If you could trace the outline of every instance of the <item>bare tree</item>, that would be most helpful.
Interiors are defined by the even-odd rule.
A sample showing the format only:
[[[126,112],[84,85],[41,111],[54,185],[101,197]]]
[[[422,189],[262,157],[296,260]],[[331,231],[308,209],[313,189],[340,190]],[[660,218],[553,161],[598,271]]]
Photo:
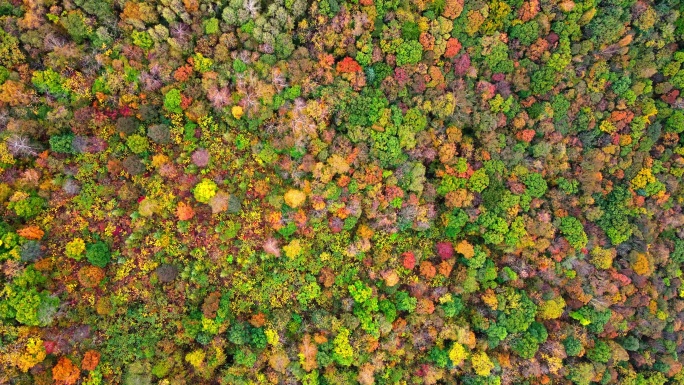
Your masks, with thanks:
[[[21,135],[13,135],[6,139],[7,143],[8,149],[13,155],[18,156],[37,156],[39,149],[36,145],[30,143],[29,138]]]

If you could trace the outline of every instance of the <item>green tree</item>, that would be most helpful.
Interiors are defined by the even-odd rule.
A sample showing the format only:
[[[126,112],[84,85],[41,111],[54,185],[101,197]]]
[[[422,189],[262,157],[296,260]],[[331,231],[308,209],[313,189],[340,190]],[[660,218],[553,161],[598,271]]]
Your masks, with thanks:
[[[164,107],[169,111],[175,113],[181,113],[182,111],[181,106],[180,108],[181,102],[181,92],[177,89],[172,89],[166,93],[164,100]]]
[[[108,264],[111,258],[111,253],[109,247],[105,242],[98,242],[89,244],[86,248],[86,258],[92,265],[103,268]]]
[[[352,347],[349,342],[350,331],[345,328],[341,328],[337,335],[335,337],[333,341],[334,349],[332,357],[339,365],[346,366],[350,366],[354,359],[354,352]]]
[[[612,352],[608,344],[601,340],[596,340],[594,347],[587,352],[587,358],[595,362],[606,363],[609,361],[612,356]]]
[[[629,219],[636,215],[634,211],[626,207],[628,200],[631,200],[631,195],[627,189],[621,186],[616,186],[605,198],[601,197],[597,200],[602,210],[602,216],[596,222],[606,233],[613,245],[617,245],[628,240],[631,236],[633,231],[633,227]]]
[[[468,181],[468,188],[475,192],[481,193],[484,189],[488,187],[490,180],[485,169],[481,168],[473,173]]]
[[[562,218],[561,219],[559,227],[562,234],[563,234],[570,244],[570,245],[576,249],[580,249],[584,248],[587,244],[588,240],[587,236],[581,223],[577,218],[571,216],[567,216]]]
[[[406,64],[415,64],[421,61],[422,57],[422,53],[423,47],[418,41],[414,40],[409,40],[401,43],[397,49],[396,60],[398,66],[402,66]]]
[[[547,183],[544,179],[542,175],[538,173],[531,173],[524,176],[523,180],[527,188],[527,192],[533,197],[540,198],[544,195],[548,188]]]
[[[573,336],[570,336],[562,341],[565,351],[568,356],[578,356],[582,352],[583,348],[581,341]]]
[[[144,137],[138,134],[134,134],[127,137],[126,139],[126,143],[130,150],[135,154],[140,154],[148,150],[149,146],[148,140]]]
[[[10,202],[8,207],[15,212],[17,216],[27,219],[31,218],[39,214],[42,210],[46,203],[45,199],[34,195],[25,198],[17,201]]]

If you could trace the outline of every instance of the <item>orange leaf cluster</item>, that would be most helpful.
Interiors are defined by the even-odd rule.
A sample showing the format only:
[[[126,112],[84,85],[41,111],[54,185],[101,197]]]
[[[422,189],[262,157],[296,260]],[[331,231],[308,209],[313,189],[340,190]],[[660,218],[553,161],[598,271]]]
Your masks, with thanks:
[[[444,54],[446,58],[451,58],[457,55],[460,51],[462,47],[462,45],[457,38],[450,38],[447,42],[446,50]]]
[[[17,234],[27,239],[33,240],[37,240],[41,239],[44,235],[44,231],[39,228],[40,227],[34,226],[29,226],[24,228],[17,231]]]
[[[177,207],[176,214],[179,220],[188,220],[193,218],[195,214],[194,210],[187,204],[183,202],[179,202]]]
[[[463,240],[456,246],[456,251],[460,254],[461,254],[467,259],[473,258],[474,254],[475,254],[473,245],[468,242],[469,241]]]
[[[353,58],[349,57],[345,57],[342,61],[338,63],[336,68],[339,73],[353,73],[361,71],[361,67]]]
[[[427,279],[432,279],[436,274],[436,269],[433,264],[428,261],[422,261],[420,265],[420,274]]]
[[[75,384],[78,380],[80,376],[80,370],[69,358],[65,357],[61,357],[55,366],[52,371],[53,380],[54,380],[56,384],[61,384],[68,385]]]
[[[81,368],[87,371],[91,371],[95,369],[99,363],[101,355],[98,351],[90,350],[86,352],[82,362],[81,363]]]
[[[308,372],[309,372],[317,368],[317,363],[316,359],[317,353],[317,346],[312,342],[309,334],[305,334],[301,344],[299,348],[302,365],[302,368]]]
[[[77,276],[79,281],[84,287],[89,288],[93,288],[99,285],[105,275],[103,270],[99,267],[90,265],[82,268],[78,271]]]
[[[193,68],[191,65],[187,64],[186,65],[179,67],[174,73],[173,77],[178,81],[182,82],[187,80],[192,73],[193,72]]]
[[[443,10],[442,16],[450,19],[454,19],[460,16],[463,10],[465,1],[463,0],[446,0],[445,5],[444,12]]]

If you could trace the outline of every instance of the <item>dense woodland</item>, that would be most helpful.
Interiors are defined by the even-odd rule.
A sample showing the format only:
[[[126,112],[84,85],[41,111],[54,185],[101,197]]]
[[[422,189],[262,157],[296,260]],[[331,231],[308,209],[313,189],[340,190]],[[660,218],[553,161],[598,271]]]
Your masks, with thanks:
[[[676,0],[353,0],[0,0],[0,384],[88,385],[299,384],[311,385],[384,384],[609,384],[642,385],[683,384],[684,318],[684,185],[684,5]]]

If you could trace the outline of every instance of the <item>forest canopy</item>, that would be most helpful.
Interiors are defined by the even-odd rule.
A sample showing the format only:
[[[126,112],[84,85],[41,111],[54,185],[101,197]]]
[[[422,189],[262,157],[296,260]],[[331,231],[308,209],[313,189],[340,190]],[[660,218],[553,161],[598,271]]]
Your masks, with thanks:
[[[150,0],[0,0],[0,383],[76,385],[294,384],[317,385],[465,384],[470,385],[601,384],[652,385],[683,384],[684,318],[684,97],[684,4],[675,0]]]

